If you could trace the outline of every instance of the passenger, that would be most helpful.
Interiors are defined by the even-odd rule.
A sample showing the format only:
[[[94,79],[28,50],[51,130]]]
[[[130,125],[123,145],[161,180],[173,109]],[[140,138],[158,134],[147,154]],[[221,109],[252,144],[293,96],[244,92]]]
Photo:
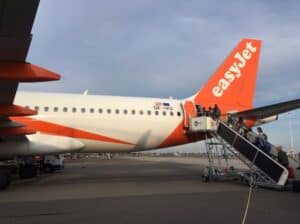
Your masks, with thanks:
[[[243,128],[245,128],[243,121],[243,120],[240,116],[237,120],[236,125],[236,129],[242,136],[244,132]]]
[[[270,154],[271,148],[271,144],[263,139],[259,136],[256,136],[255,142],[254,144],[263,151],[268,154]]]
[[[278,146],[277,148],[278,152],[278,162],[282,165],[287,168],[289,167],[289,162],[287,154],[282,148],[282,146]]]
[[[265,141],[264,140],[263,151],[269,155],[270,155],[271,149],[271,144],[269,142]]]
[[[245,137],[247,133],[246,129],[247,130],[244,126],[241,126],[238,131],[241,136]]]
[[[208,116],[208,110],[207,112],[206,107],[203,107],[202,110],[203,110],[203,114],[204,116]]]
[[[265,151],[265,140],[258,135],[257,135],[253,132],[255,136],[255,140],[254,145],[255,145],[262,150]]]
[[[270,154],[273,158],[277,158],[278,156],[278,151],[276,146],[272,145],[269,145],[271,146],[270,153]]]
[[[246,137],[250,143],[251,142],[253,144],[255,144],[256,140],[256,136],[257,138],[256,134],[252,131],[252,128],[249,128],[247,132]]]
[[[263,131],[261,127],[257,127],[258,137],[257,141],[258,147],[262,149],[265,153],[270,154],[271,152],[271,146],[269,142],[267,140],[267,136]]]
[[[213,114],[213,108],[211,107],[208,108],[209,116],[211,116],[212,118]]]
[[[258,147],[259,148],[261,148],[262,147],[260,139],[258,136],[255,136],[255,138],[254,145]]]
[[[228,126],[232,128],[234,123],[234,122],[233,118],[231,114],[228,114],[227,123]]]
[[[238,118],[234,116],[232,116],[232,119],[233,123],[232,121],[233,129],[236,131],[238,131],[240,127],[238,120]]]
[[[267,136],[263,131],[261,127],[257,127],[257,131],[260,138],[261,138],[265,141],[267,141]]]
[[[202,107],[200,106],[202,105],[197,104],[195,105],[196,109],[196,112],[198,117],[200,117],[204,115],[204,112]]]
[[[213,110],[213,118],[215,119],[219,119],[221,115],[221,111],[217,104],[215,104]]]

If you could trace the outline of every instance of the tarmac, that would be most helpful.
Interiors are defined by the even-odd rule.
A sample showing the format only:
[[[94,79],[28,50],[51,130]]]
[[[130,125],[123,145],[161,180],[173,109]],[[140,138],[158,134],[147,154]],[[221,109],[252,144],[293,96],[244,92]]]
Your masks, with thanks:
[[[201,171],[207,160],[201,158],[184,158],[172,157],[168,158],[154,157],[119,157],[109,160],[98,158],[82,159],[71,161],[67,161],[65,170],[51,174],[44,174],[36,178],[28,180],[15,180],[7,190],[0,192],[0,224],[13,223],[37,223],[41,224],[54,223],[144,223],[238,223],[242,223],[244,213],[248,197],[249,187],[241,184],[230,182],[212,182],[204,183],[201,179]],[[300,201],[300,194],[292,192],[255,188],[253,191],[246,223],[298,223],[300,219],[299,207]]]

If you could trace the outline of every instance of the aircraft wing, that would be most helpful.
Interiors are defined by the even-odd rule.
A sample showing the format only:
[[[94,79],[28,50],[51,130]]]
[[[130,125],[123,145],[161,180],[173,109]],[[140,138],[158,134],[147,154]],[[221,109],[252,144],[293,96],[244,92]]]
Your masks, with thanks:
[[[0,59],[1,63],[9,61],[20,62],[25,62],[28,50],[31,40],[31,30],[38,5],[38,1],[27,1],[5,0],[0,0],[0,22]],[[6,82],[1,79],[0,86],[0,104],[12,104],[18,86],[18,82]]]
[[[266,106],[243,111],[233,114],[234,116],[241,117],[245,119],[255,120],[256,119],[261,119],[269,117],[290,111],[296,109],[300,108],[300,99],[295,99],[297,100],[293,100],[279,103]]]
[[[32,130],[28,130],[21,125],[17,125],[9,120],[9,116],[25,116],[37,114],[36,112],[29,109],[19,106],[13,104],[14,99],[18,86],[19,82],[32,82],[56,80],[59,79],[59,75],[50,71],[30,63],[26,62],[27,53],[32,39],[31,31],[39,3],[39,0],[0,0],[0,136],[7,135],[20,135],[29,134],[33,132]]]

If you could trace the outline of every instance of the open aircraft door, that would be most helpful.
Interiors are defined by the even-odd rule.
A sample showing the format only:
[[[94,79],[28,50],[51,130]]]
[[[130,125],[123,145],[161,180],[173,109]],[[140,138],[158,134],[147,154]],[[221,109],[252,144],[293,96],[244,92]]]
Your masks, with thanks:
[[[196,109],[194,103],[195,102],[189,101],[185,101],[183,104],[184,120],[184,126],[185,128],[189,128],[190,124],[190,118],[192,117],[196,117]]]

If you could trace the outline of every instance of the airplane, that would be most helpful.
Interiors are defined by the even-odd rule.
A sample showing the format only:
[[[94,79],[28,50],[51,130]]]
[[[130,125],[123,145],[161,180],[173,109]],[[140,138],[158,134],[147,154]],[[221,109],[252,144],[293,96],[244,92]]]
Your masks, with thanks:
[[[38,155],[78,152],[90,153],[99,152],[111,153],[118,152],[132,152],[164,148],[204,140],[207,136],[202,133],[193,134],[185,131],[189,125],[189,116],[195,116],[195,105],[198,104],[206,108],[217,104],[221,110],[223,119],[230,113],[243,118],[249,127],[277,120],[277,115],[300,107],[300,99],[280,103],[257,108],[253,108],[255,87],[262,41],[255,39],[242,39],[201,89],[192,96],[184,99],[173,99],[90,95],[86,93],[80,94],[33,92],[25,92],[17,91],[18,83],[59,80],[59,74],[27,62],[26,58],[32,37],[31,30],[36,12],[39,4],[39,0],[20,1],[16,0],[0,0],[0,7],[2,5],[0,31],[0,155],[0,160],[4,162],[0,167],[0,188],[4,188],[9,184],[10,174],[5,162],[9,160],[14,160],[21,164],[18,171],[28,178],[36,175],[35,166],[31,165],[31,157]]]

